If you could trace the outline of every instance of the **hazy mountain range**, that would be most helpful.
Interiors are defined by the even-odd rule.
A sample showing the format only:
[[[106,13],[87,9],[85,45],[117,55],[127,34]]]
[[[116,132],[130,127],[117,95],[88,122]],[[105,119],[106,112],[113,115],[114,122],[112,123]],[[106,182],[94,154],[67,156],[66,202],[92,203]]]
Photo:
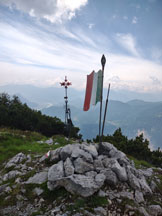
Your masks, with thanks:
[[[129,137],[134,137],[138,134],[142,132],[144,133],[144,137],[150,140],[152,147],[154,146],[155,148],[160,147],[162,148],[162,102],[146,102],[138,100],[133,100],[125,103],[118,101],[110,100],[109,103],[107,115],[106,119],[105,128],[104,134],[113,134],[114,130],[120,127],[122,128],[122,132]],[[84,112],[80,109],[73,106],[71,106],[72,116],[73,121],[75,125],[80,127],[82,133],[84,138],[91,139],[95,137],[98,132],[99,108],[99,104],[93,108],[86,112]],[[52,107],[42,109],[43,113],[51,116],[55,116],[55,115],[64,120],[64,108],[57,106],[50,106]]]
[[[114,91],[110,91],[110,97],[106,121],[104,134],[112,134],[116,128],[121,127],[123,134],[129,137],[133,137],[142,132],[143,132],[145,137],[149,139],[151,144],[154,148],[161,147],[162,149],[162,102],[155,102],[156,100],[162,101],[162,95],[156,95],[156,97],[152,94],[140,94],[135,92],[121,91],[120,92]],[[27,103],[31,107],[36,109],[40,109],[43,113],[52,116],[56,116],[64,121],[64,88],[54,88],[56,87],[44,88],[37,87],[30,85],[7,85],[5,86],[0,86],[0,92],[6,92],[12,95],[15,94],[19,96],[22,102]],[[97,106],[93,107],[87,112],[83,112],[83,105],[85,92],[69,88],[68,90],[69,100],[72,116],[72,120],[75,125],[80,127],[83,138],[87,139],[91,139],[95,137],[98,133],[99,107],[99,103]],[[142,101],[145,99],[153,102],[148,102]]]

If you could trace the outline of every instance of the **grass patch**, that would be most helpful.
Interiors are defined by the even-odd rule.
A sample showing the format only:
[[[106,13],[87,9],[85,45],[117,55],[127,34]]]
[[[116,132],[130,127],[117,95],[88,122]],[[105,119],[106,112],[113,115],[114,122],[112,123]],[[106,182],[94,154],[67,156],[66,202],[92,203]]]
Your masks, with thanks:
[[[63,136],[61,135],[56,135],[52,137],[52,138],[54,142],[54,144],[57,143],[56,145],[60,144],[58,145],[60,145],[64,146],[62,145],[72,144],[72,140],[70,138],[69,140]]]
[[[22,152],[26,154],[43,154],[49,151],[49,150],[53,150],[60,147],[67,145],[68,143],[72,143],[73,142],[68,140],[63,136],[53,136],[54,143],[59,143],[57,144],[49,145],[45,143],[40,143],[36,142],[41,140],[44,141],[48,139],[48,138],[40,134],[35,132],[25,131],[6,129],[0,129],[0,164],[17,154],[17,153]]]
[[[24,181],[27,181],[30,177],[34,176],[34,175],[36,172],[36,170],[34,169],[32,170],[28,172],[26,172],[28,173],[22,176],[21,175],[21,179]]]
[[[31,215],[31,216],[35,216],[43,214],[40,212],[42,211],[35,211],[37,212],[33,212]]]
[[[129,205],[133,207],[137,207],[137,204],[134,202],[135,201],[127,198],[123,198],[121,204],[120,202],[119,207],[123,213],[123,215],[126,209],[125,208],[126,205]],[[138,214],[137,213],[137,215],[138,215]]]
[[[13,189],[12,187],[12,191],[7,195],[8,194],[2,195],[0,197],[0,206],[1,208],[4,207],[15,205],[16,205],[17,199],[16,200],[16,195],[20,193],[20,186],[18,185],[17,187]],[[11,187],[13,185],[13,181],[12,183],[11,181],[9,186]],[[4,199],[8,196],[10,198],[6,199]]]
[[[66,203],[66,211],[68,211],[71,213],[77,212],[81,212],[83,210],[81,209],[86,209],[90,211],[92,211],[95,207],[102,206],[107,206],[108,204],[108,202],[107,198],[103,197],[100,197],[96,195],[86,198],[79,197],[75,195],[72,195],[63,188],[56,189],[52,191],[49,190],[47,186],[47,183],[44,183],[41,185],[38,186],[44,190],[44,191],[41,195],[47,204],[52,203],[53,203],[55,200],[56,204],[60,204],[62,202]]]
[[[158,179],[160,179],[160,181],[159,183],[156,179],[156,182],[157,188],[160,194],[162,195],[162,175],[157,175]]]
[[[73,196],[72,199],[75,202],[71,205],[68,205],[66,210],[72,213],[77,212],[82,212],[82,209],[85,209],[89,211],[93,212],[93,209],[99,206],[103,206],[103,207],[108,205],[108,201],[107,198],[103,197],[100,197],[96,195],[94,195],[92,196],[87,198],[77,197]]]
[[[57,201],[59,201],[63,199],[63,198],[65,199],[69,197],[69,192],[68,192],[63,188],[56,189],[52,191],[49,190],[47,186],[47,181],[45,184],[44,182],[41,186],[40,184],[40,189],[41,187],[44,191],[42,195],[42,196],[47,203],[48,203],[52,202],[51,203],[56,200]]]
[[[27,184],[23,187],[26,189],[25,196],[29,201],[30,199],[30,202],[33,202],[36,196],[36,193],[35,195],[33,191],[34,189],[35,188],[39,186],[36,184]]]
[[[145,168],[149,168],[153,166],[149,163],[143,160],[138,160],[131,156],[126,155],[128,156],[127,157],[131,160],[133,160],[135,164],[135,168],[138,169]]]

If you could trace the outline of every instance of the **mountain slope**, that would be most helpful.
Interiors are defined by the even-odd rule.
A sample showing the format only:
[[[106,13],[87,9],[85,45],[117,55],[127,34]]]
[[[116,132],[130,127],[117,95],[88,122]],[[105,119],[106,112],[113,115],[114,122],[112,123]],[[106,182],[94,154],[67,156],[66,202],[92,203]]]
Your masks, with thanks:
[[[150,139],[151,143],[155,148],[160,147],[162,148],[162,132],[161,134],[162,128],[162,102],[147,102],[136,100],[125,103],[118,101],[109,100],[109,102],[104,133],[104,135],[111,134],[118,128],[121,127],[124,134],[130,137],[135,137],[139,132],[143,132],[146,137]],[[90,139],[95,138],[98,132],[99,110],[99,104],[96,106],[91,108],[88,112],[84,112],[80,109],[73,106],[71,106],[72,119],[75,125],[79,126],[83,135],[84,139]],[[53,116],[57,116],[63,120],[64,120],[64,111],[63,107],[58,107],[52,106],[48,108],[42,109],[42,113],[47,114]]]

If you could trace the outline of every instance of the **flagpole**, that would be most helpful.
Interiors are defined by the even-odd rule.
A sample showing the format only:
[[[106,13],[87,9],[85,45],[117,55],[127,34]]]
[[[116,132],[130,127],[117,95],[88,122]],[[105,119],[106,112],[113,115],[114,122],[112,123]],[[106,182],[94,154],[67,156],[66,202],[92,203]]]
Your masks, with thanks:
[[[104,55],[103,54],[101,59],[102,71],[102,79],[101,94],[100,109],[99,125],[99,143],[101,143],[102,142],[101,137],[101,123],[102,111],[102,107],[103,93],[103,83],[104,73],[104,69],[106,61],[106,59]]]
[[[108,102],[109,95],[110,89],[110,83],[109,83],[107,95],[106,103],[105,108],[104,117],[102,129],[101,141],[102,143],[102,140],[104,129],[105,122],[107,110]]]

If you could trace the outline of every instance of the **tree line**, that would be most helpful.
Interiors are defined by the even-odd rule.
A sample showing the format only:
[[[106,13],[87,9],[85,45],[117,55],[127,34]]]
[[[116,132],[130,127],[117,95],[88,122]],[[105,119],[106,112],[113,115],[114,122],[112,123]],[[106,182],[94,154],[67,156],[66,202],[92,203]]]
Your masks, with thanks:
[[[8,127],[14,129],[26,130],[39,132],[46,136],[50,136],[58,134],[62,134],[63,135],[68,136],[68,133],[66,125],[58,118],[57,117],[53,117],[47,116],[42,114],[41,111],[34,110],[28,107],[26,103],[24,105],[17,96],[10,97],[7,93],[1,93],[0,96],[0,127]],[[73,126],[70,132],[70,136],[73,137],[78,138],[78,136],[79,128]]]
[[[149,141],[146,139],[144,139],[143,134],[141,134],[133,139],[128,139],[126,135],[125,137],[122,133],[121,128],[120,128],[116,130],[113,135],[111,135],[103,136],[103,142],[109,142],[113,144],[116,148],[128,155],[132,156],[137,159],[140,160],[144,160],[153,165],[153,166],[162,167],[162,152],[159,147],[157,150],[155,150],[151,151],[149,147]],[[99,141],[99,137],[97,136],[94,140],[94,142],[98,142]]]

